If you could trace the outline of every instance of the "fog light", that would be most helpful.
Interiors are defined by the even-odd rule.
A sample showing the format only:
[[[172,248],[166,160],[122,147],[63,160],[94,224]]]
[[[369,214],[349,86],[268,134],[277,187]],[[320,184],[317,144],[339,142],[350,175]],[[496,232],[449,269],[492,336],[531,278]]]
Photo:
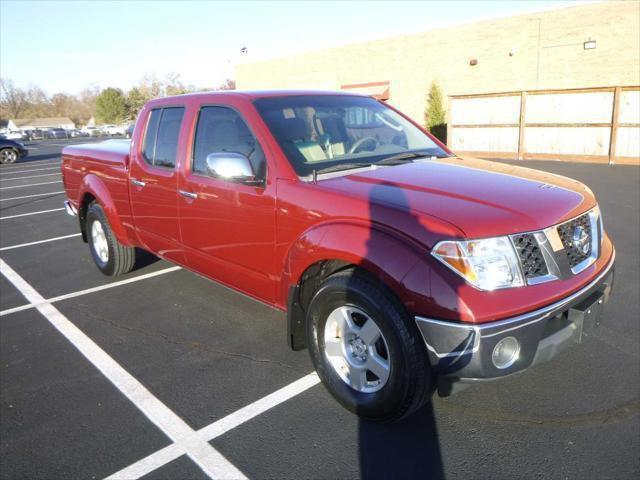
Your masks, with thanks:
[[[492,359],[494,366],[499,369],[505,369],[513,365],[518,358],[519,357],[520,345],[516,338],[509,336],[511,337],[505,337],[496,344],[493,350]]]

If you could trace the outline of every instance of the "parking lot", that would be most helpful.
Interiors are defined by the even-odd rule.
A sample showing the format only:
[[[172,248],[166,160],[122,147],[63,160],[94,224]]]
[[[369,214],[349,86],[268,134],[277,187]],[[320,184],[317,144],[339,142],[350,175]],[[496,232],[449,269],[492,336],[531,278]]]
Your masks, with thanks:
[[[507,379],[471,388],[449,398],[438,398],[416,415],[400,423],[380,425],[364,422],[340,407],[319,384],[306,352],[291,352],[285,342],[285,314],[149,255],[131,273],[114,280],[101,275],[94,265],[88,249],[79,236],[76,220],[65,213],[59,167],[62,145],[83,140],[39,142],[28,146],[31,155],[17,164],[0,167],[0,471],[2,478],[385,478],[636,478],[640,472],[640,325],[637,317],[640,306],[640,167],[528,161],[525,165],[572,177],[589,184],[599,199],[606,227],[617,248],[616,285],[602,325],[589,340],[560,355],[556,360]]]

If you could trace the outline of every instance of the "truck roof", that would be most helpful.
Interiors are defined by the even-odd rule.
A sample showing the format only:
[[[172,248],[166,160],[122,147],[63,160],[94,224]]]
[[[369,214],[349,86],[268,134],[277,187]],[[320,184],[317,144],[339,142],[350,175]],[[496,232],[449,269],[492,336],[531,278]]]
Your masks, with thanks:
[[[165,103],[168,98],[182,98],[184,97],[205,99],[210,98],[215,98],[219,100],[225,97],[240,97],[252,99],[288,96],[317,95],[331,95],[354,96],[365,96],[352,92],[323,90],[306,90],[284,89],[282,90],[230,90],[190,93],[168,97],[165,97],[152,100],[148,103],[161,102]]]

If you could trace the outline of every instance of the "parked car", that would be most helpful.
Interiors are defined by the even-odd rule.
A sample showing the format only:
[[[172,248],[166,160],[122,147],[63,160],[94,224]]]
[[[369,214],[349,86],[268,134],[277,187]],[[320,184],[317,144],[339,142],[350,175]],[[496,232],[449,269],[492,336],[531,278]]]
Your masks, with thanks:
[[[49,129],[46,133],[46,138],[51,139],[60,139],[67,138],[69,137],[68,133],[65,129],[61,128],[51,128],[53,129]]]
[[[40,140],[45,138],[46,131],[39,129],[30,129],[25,131],[26,139],[31,141],[32,140]]]
[[[27,156],[28,155],[28,151],[22,142],[4,138],[6,139],[0,139],[0,164],[9,164],[14,163],[18,160]]]
[[[89,135],[90,134],[86,133],[79,129],[71,129],[73,130],[68,130],[68,134],[70,138],[88,137]]]
[[[102,131],[97,127],[93,126],[86,126],[81,129],[81,131],[89,136],[93,137],[97,137],[102,135]]]
[[[109,276],[124,274],[134,267],[136,246],[287,312],[287,341],[294,350],[307,348],[317,373],[330,393],[346,408],[368,419],[391,420],[407,416],[426,403],[434,390],[449,396],[460,384],[505,377],[552,358],[574,342],[580,342],[597,325],[613,285],[614,246],[604,230],[598,203],[590,189],[578,181],[516,166],[458,157],[406,116],[374,98],[342,93],[218,92],[152,100],[143,109],[134,129],[134,142],[114,142],[64,147],[62,168],[69,212],[78,216],[80,231],[99,270]]]
[[[104,133],[108,135],[124,135],[125,131],[125,126],[121,125],[104,125],[103,128]]]
[[[25,133],[19,130],[6,130],[3,134],[3,135],[6,139],[15,140],[22,140],[26,139],[26,137]]]

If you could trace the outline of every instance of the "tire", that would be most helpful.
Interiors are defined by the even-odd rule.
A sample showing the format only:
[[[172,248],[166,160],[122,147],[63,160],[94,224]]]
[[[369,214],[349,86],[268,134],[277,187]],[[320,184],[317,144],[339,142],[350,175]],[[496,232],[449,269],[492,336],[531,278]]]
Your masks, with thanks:
[[[430,400],[435,384],[425,345],[414,321],[392,292],[363,272],[354,269],[339,272],[327,278],[320,286],[310,302],[307,312],[306,332],[307,343],[312,361],[321,380],[333,397],[347,409],[366,419],[383,422],[399,420],[412,414],[426,404]],[[378,338],[364,331],[374,332],[372,325],[362,328],[372,320],[379,331],[379,339],[367,345],[363,354],[362,338],[350,336],[352,331],[333,333],[336,319],[347,316],[365,338]],[[360,368],[355,375],[335,366],[342,363],[346,366],[356,363]],[[384,366],[386,361],[386,368],[367,370],[367,366],[377,364]]]
[[[109,224],[105,214],[101,206],[98,203],[94,202],[88,206],[85,223],[87,238],[93,260],[100,271],[107,276],[118,276],[129,272],[133,269],[135,262],[135,248],[125,246],[118,242]]]
[[[15,149],[11,148],[4,148],[0,150],[0,164],[11,164],[17,161],[19,157],[18,153]]]

